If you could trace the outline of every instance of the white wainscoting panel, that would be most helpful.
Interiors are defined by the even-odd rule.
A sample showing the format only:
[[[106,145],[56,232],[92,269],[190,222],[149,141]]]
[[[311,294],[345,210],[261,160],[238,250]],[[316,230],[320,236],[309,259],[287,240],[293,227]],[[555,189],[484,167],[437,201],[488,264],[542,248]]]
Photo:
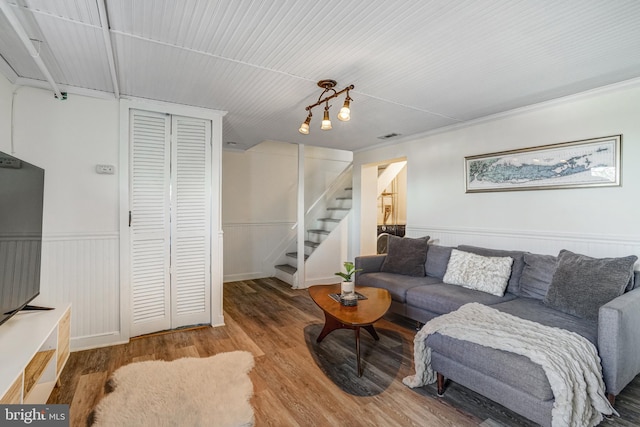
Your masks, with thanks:
[[[291,239],[295,237],[294,222],[263,222],[261,223],[223,223],[224,239],[224,268],[223,273],[225,282],[252,279],[273,276],[275,272],[274,267]]]
[[[43,239],[41,287],[41,295],[37,301],[40,305],[56,305],[71,302],[72,306],[71,329],[71,345],[73,350],[108,345],[124,341],[120,337],[120,295],[119,272],[119,234],[113,233],[63,234],[45,235]]]
[[[437,227],[407,226],[407,237],[417,237],[429,235],[433,243],[444,246],[471,245],[498,249],[521,250],[535,253],[557,255],[559,251],[563,249],[593,257],[618,257],[630,255],[636,255],[640,257],[640,236],[624,236],[593,234],[559,233],[531,231],[499,230]],[[636,265],[636,271],[640,265],[640,260]]]

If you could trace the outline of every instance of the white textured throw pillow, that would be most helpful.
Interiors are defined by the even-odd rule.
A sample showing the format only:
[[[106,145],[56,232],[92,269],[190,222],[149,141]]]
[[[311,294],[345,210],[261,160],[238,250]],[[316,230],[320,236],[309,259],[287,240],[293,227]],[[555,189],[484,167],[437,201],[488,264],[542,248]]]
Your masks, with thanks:
[[[446,272],[443,278],[443,282],[448,284],[457,285],[499,296],[503,296],[509,280],[513,258],[509,257],[487,257],[453,249],[448,264]]]

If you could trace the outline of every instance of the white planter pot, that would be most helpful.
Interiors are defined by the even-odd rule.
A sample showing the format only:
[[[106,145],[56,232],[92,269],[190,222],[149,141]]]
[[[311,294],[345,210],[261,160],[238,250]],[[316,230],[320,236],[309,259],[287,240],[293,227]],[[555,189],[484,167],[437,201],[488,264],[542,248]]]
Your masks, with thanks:
[[[355,286],[353,282],[347,282],[343,281],[341,284],[341,293],[343,296],[346,295],[353,294]]]

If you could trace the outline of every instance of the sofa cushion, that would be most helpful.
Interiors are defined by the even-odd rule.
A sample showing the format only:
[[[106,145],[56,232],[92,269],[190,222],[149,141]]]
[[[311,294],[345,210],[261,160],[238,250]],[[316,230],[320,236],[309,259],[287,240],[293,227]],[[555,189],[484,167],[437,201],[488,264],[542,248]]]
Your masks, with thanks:
[[[441,283],[440,279],[428,277],[419,277],[405,276],[392,273],[376,272],[361,274],[358,279],[358,285],[388,289],[393,301],[402,303],[406,303],[406,294],[408,290],[417,287],[421,287],[435,283]]]
[[[461,340],[454,339],[437,333],[427,338],[427,344],[434,351],[446,357],[532,395],[542,400],[548,400],[553,398],[553,393],[543,368],[526,357],[512,353],[487,347]],[[565,329],[583,336],[593,343],[597,343],[597,322],[578,318],[556,310],[547,306],[541,301],[536,299],[521,297],[493,305],[492,308],[532,321],[538,322],[547,326]]]
[[[487,305],[491,305],[517,298],[512,294],[506,294],[501,297],[487,293],[458,286],[440,283],[427,286],[413,287],[406,292],[406,299],[407,305],[414,306],[433,313],[440,314],[444,314],[456,310],[465,304],[472,302],[476,302]]]
[[[434,353],[440,354],[463,365],[527,393],[543,401],[553,399],[553,393],[546,375],[541,365],[535,364],[528,357],[488,347],[436,333],[427,338],[426,343]]]
[[[633,267],[638,258],[634,255],[620,258],[602,258],[598,259],[578,254],[565,250],[561,250],[558,256],[558,264],[544,302],[546,304],[563,312],[586,319],[597,320],[599,308],[606,303],[623,294],[633,275]]]
[[[425,266],[425,272],[427,276],[436,277],[442,279],[446,271],[449,260],[453,247],[434,245],[428,245],[427,256]]]
[[[530,298],[520,297],[507,302],[499,303],[491,307],[501,311],[521,318],[539,323],[547,326],[561,328],[578,334],[586,338],[597,346],[597,330],[598,326],[597,321],[579,318],[562,312],[544,304],[541,300]]]
[[[555,271],[557,263],[557,257],[552,255],[545,255],[525,253],[523,259],[525,263],[520,280],[520,295],[526,297],[534,298],[542,301],[546,295]]]
[[[425,265],[427,254],[427,244],[429,236],[421,238],[411,238],[394,236],[390,235],[388,240],[387,255],[381,267],[382,272],[399,274],[418,277],[425,276]]]
[[[507,292],[517,295],[519,295],[519,282],[524,266],[524,251],[502,250],[485,248],[465,245],[461,245],[457,248],[463,251],[485,256],[498,257],[510,257],[514,259],[511,274],[507,288]]]

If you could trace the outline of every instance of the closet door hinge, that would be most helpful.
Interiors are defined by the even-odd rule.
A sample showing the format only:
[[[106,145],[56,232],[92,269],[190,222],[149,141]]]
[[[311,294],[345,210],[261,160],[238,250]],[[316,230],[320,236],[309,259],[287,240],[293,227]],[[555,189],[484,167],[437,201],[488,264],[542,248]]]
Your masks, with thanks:
[[[129,211],[128,224],[129,227],[131,227],[132,217],[132,213],[133,212]]]

